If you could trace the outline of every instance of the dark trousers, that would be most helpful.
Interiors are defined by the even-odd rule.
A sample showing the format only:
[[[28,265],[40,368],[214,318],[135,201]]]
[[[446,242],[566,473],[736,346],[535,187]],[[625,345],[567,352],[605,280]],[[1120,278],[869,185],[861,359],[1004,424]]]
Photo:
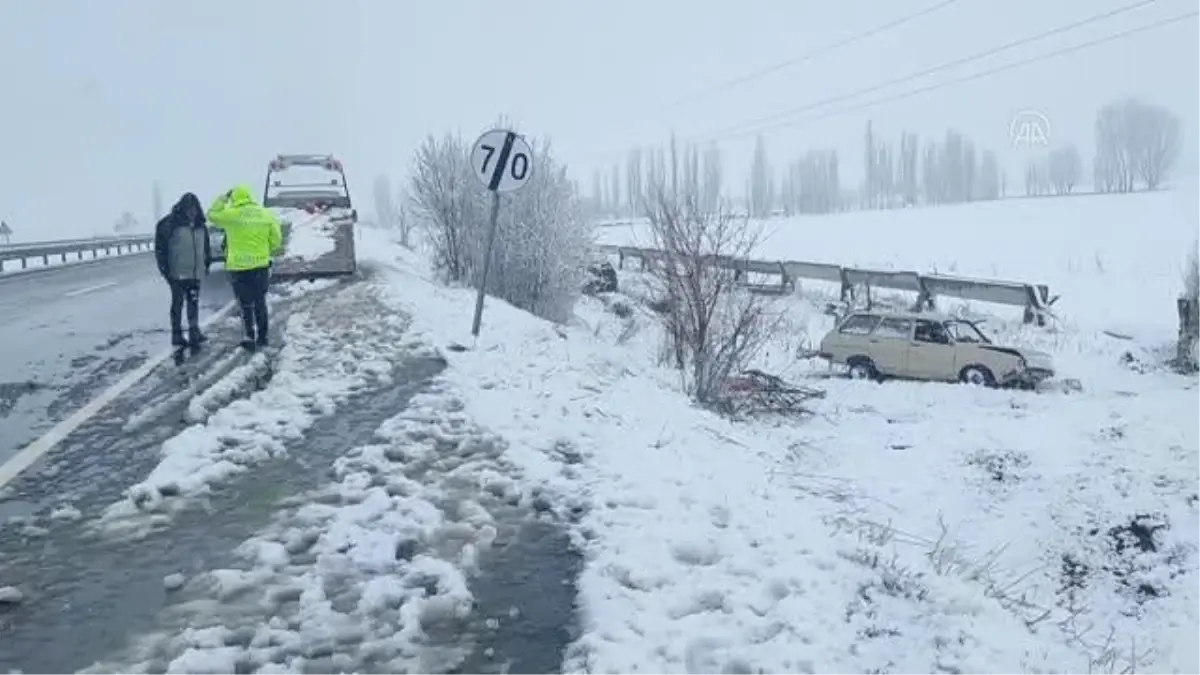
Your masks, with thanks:
[[[170,315],[170,326],[173,335],[182,335],[181,315],[185,304],[187,320],[190,330],[199,331],[199,310],[198,303],[200,284],[199,280],[170,280],[169,285],[171,294]]]
[[[269,283],[268,267],[255,269],[234,271],[230,272],[233,291],[241,309],[245,338],[263,343],[267,341],[269,325],[266,296]]]

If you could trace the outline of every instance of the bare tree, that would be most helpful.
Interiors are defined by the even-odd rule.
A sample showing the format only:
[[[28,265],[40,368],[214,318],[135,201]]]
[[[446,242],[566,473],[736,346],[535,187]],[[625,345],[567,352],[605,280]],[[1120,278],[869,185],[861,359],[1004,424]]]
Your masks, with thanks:
[[[1157,189],[1168,174],[1178,156],[1181,147],[1182,133],[1179,119],[1167,109],[1160,106],[1144,104],[1133,98],[1128,98],[1105,105],[1097,113],[1095,128],[1097,154],[1094,166],[1096,190],[1104,192],[1129,192],[1136,189],[1136,181],[1141,180],[1149,191]]]
[[[1048,157],[1047,172],[1050,185],[1055,193],[1061,195],[1071,193],[1079,178],[1082,168],[1082,161],[1077,148],[1072,144],[1053,150]]]
[[[654,248],[661,252],[661,258],[651,267],[651,279],[667,305],[663,317],[669,357],[680,371],[687,391],[699,403],[709,406],[717,402],[729,376],[744,368],[761,348],[770,334],[773,324],[760,297],[746,291],[739,282],[737,272],[728,265],[716,265],[716,261],[749,257],[758,242],[758,237],[746,218],[737,218],[726,210],[706,211],[694,200],[672,198],[668,188],[661,184],[652,188],[653,200],[648,209]]]
[[[1163,107],[1157,106],[1139,106],[1137,117],[1134,163],[1138,174],[1149,190],[1156,190],[1175,163],[1181,148],[1181,126],[1179,118]]]

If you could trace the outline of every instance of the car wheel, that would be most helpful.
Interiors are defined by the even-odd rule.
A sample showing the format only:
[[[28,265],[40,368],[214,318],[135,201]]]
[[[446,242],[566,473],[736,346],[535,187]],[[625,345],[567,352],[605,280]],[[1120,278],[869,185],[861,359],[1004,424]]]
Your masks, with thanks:
[[[964,367],[960,374],[960,378],[962,382],[976,386],[994,386],[995,380],[993,373],[987,367],[976,365]]]
[[[847,361],[849,368],[849,378],[857,380],[863,380],[867,379],[874,380],[878,380],[878,373],[873,363],[870,359],[863,357],[853,357]]]

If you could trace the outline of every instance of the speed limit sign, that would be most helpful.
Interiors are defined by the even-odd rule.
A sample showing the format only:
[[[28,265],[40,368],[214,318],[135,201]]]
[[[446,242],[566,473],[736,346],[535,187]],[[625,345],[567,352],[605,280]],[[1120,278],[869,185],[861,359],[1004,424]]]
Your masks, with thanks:
[[[476,177],[491,194],[491,207],[489,224],[471,331],[473,336],[477,338],[480,330],[487,281],[497,229],[501,193],[519,190],[529,182],[533,171],[533,153],[528,143],[514,132],[504,129],[493,129],[482,134],[472,148],[471,161]]]
[[[509,192],[518,190],[528,183],[533,170],[532,150],[525,140],[512,131],[501,129],[493,129],[480,136],[472,149],[471,160],[476,176],[486,189],[493,192]]]

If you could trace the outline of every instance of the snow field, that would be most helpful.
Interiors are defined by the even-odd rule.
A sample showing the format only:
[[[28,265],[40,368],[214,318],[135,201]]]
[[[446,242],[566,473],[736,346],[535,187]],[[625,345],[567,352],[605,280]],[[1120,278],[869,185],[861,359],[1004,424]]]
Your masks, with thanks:
[[[756,224],[763,233],[761,258],[792,259],[860,267],[905,270],[1048,284],[1052,295],[1063,296],[1052,308],[1066,325],[1086,331],[1114,330],[1139,334],[1175,329],[1174,299],[1182,289],[1183,273],[1189,252],[1195,250],[1200,207],[1195,183],[1172,190],[1148,193],[1004,200],[925,208],[849,212],[837,214],[773,219]],[[649,246],[651,240],[644,224],[599,228],[599,243]]]
[[[329,414],[357,390],[388,382],[392,364],[407,352],[394,336],[405,328],[402,316],[371,312],[371,298],[360,288],[348,288],[334,300],[300,305],[288,318],[282,332],[283,345],[273,363],[267,364],[266,354],[254,354],[244,368],[237,369],[189,402],[189,413],[205,418],[206,402],[228,399],[228,388],[239,385],[249,372],[258,378],[270,370],[270,380],[263,389],[207,415],[203,422],[193,424],[163,444],[159,463],[143,481],[128,488],[127,499],[109,506],[102,520],[105,527],[123,528],[144,526],[144,516],[187,501],[164,502],[164,497],[185,497],[205,492],[208,485],[285,452],[287,444],[300,439],[316,417]]]
[[[1165,344],[1144,344],[1062,328],[1040,329],[994,318],[984,325],[999,341],[1047,350],[1057,358],[1061,377],[1078,379],[1084,389],[1073,394],[1006,392],[928,383],[866,383],[824,379],[829,398],[813,405],[818,415],[806,422],[739,426],[750,449],[772,454],[774,493],[819,498],[814,506],[825,521],[888,543],[886,558],[915,571],[966,575],[983,595],[1034,626],[1038,642],[1056,644],[1061,651],[1023,657],[1023,666],[982,666],[987,673],[1003,669],[1192,672],[1197,664],[1197,475],[1197,381],[1166,372],[1160,365],[1172,335],[1158,336]],[[837,290],[810,283],[797,296],[771,301],[782,321],[776,341],[763,353],[760,366],[794,380],[826,375],[828,366],[794,359],[795,349],[815,345],[834,322],[820,310]],[[624,328],[595,330],[599,338],[629,344],[655,330],[654,318],[637,308],[646,294],[638,274],[623,275],[624,303],[635,307]],[[817,666],[818,670],[929,670],[933,665],[901,665],[899,648],[880,666],[865,663]],[[606,311],[597,301],[586,301],[582,312],[592,324],[613,323],[611,298]],[[1062,645],[1076,654],[1063,662]],[[879,645],[890,640],[875,634],[870,642]],[[968,305],[950,309],[976,315]],[[1127,352],[1135,361],[1121,365]]]

